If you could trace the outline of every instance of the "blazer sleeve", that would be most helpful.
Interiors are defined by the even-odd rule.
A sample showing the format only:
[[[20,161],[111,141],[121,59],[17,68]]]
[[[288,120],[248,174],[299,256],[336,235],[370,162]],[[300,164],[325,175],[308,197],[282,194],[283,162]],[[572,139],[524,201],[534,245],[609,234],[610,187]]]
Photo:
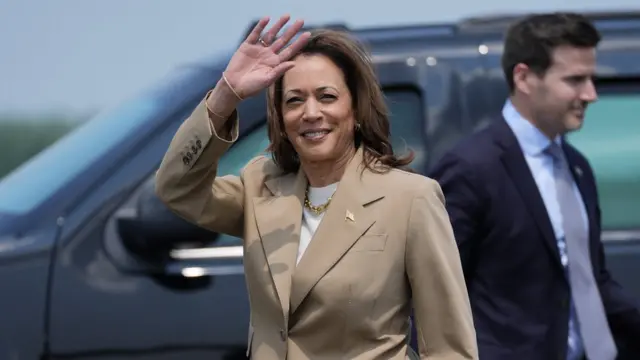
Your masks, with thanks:
[[[473,274],[475,265],[474,253],[478,243],[477,239],[482,220],[483,212],[486,208],[483,204],[485,197],[477,185],[481,183],[470,165],[454,153],[447,153],[430,172],[429,176],[438,182],[444,194],[446,201],[446,208],[453,228],[465,275],[469,278]]]
[[[411,288],[416,324],[416,336],[421,359],[455,360],[464,359],[478,359],[478,351],[473,319],[459,255],[450,221],[447,214],[441,189],[435,181],[429,180],[426,184],[413,198],[410,213],[406,254],[406,269]]]
[[[242,236],[244,212],[243,207],[244,190],[243,177],[230,175],[217,178],[217,170],[219,159],[238,138],[239,121],[237,111],[233,112],[220,134],[215,133],[204,98],[190,116],[179,128],[173,138],[156,174],[156,194],[174,213],[188,221],[209,230],[238,237]]]

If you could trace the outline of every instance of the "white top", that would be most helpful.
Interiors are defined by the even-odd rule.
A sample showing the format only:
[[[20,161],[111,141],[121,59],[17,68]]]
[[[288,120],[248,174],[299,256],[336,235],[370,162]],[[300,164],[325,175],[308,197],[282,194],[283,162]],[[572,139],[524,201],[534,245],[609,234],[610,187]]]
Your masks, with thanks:
[[[323,217],[324,212],[317,215],[303,206],[303,212],[298,253],[296,263],[297,265],[306,250]],[[309,187],[308,198],[312,205],[317,206],[325,204],[330,196],[336,191],[338,183],[334,183],[324,187]]]

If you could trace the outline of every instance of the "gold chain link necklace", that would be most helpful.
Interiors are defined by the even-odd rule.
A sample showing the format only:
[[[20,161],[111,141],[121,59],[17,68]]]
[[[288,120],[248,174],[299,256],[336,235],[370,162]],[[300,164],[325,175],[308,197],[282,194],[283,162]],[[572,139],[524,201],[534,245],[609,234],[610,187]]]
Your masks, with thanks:
[[[310,202],[308,194],[309,194],[309,190],[308,187],[305,193],[304,206],[309,210],[318,215],[324,212],[327,208],[332,200],[333,194],[329,197],[325,203],[317,206],[315,206]]]

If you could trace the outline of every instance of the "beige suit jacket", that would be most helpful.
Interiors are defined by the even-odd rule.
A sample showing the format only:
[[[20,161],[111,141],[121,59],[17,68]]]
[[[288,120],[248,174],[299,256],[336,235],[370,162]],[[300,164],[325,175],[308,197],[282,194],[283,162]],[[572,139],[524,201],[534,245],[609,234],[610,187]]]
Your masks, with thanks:
[[[436,182],[426,177],[397,170],[381,174],[361,169],[361,149],[347,169],[317,231],[301,260],[296,267],[304,197],[307,181],[302,171],[295,174],[283,174],[268,157],[258,157],[249,162],[239,176],[216,176],[217,162],[238,136],[238,116],[235,112],[230,119],[234,123],[230,134],[215,134],[206,109],[202,101],[175,135],[157,173],[157,194],[177,214],[189,221],[216,232],[244,238],[244,264],[251,311],[249,346],[252,358],[260,360],[345,359],[406,359],[411,304],[414,308],[421,359],[477,359],[477,345],[470,307],[458,253],[440,189]]]

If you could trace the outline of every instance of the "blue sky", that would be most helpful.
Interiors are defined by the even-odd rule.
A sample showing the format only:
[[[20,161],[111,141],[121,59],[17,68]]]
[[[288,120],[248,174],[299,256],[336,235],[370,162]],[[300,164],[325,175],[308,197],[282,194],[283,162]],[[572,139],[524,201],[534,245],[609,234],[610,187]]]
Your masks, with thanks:
[[[250,20],[265,15],[276,17],[285,12],[314,24],[326,22],[344,22],[351,26],[358,26],[447,21],[470,15],[512,12],[559,10],[552,0],[519,3],[512,0],[488,0],[484,1],[452,0],[440,2],[420,0],[398,0],[379,2],[377,6],[365,0],[325,0],[321,1],[277,0],[266,1],[164,0],[0,0],[0,113],[11,112],[37,113],[50,111],[65,112],[96,110],[111,106],[150,86],[175,66],[235,47]],[[603,9],[603,0],[566,0],[561,9]],[[640,9],[637,0],[611,0],[607,8]]]

